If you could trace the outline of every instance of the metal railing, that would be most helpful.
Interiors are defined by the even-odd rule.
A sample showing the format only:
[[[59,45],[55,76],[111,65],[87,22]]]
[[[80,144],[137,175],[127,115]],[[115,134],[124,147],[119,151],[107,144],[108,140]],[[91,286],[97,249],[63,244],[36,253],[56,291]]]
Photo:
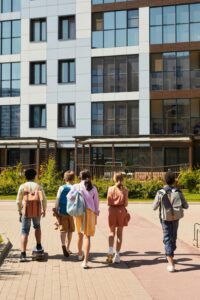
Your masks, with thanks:
[[[179,174],[181,169],[186,169],[190,166],[187,164],[172,165],[153,167],[143,167],[135,165],[136,166],[128,166],[116,164],[110,165],[106,165],[82,164],[78,164],[77,166],[77,170],[78,174],[83,169],[89,169],[92,175],[92,177],[102,177],[106,179],[108,179],[112,178],[113,174],[116,172],[122,172],[127,178],[131,178],[139,180],[156,179],[163,179],[164,176],[166,172],[170,170],[171,171],[175,173],[176,173],[177,178]]]

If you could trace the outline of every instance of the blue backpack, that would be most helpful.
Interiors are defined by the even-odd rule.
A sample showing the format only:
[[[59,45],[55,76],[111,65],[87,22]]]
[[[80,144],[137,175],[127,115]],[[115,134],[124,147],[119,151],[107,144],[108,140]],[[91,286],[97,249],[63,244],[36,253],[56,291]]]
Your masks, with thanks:
[[[58,213],[64,215],[68,215],[67,210],[67,195],[69,192],[71,188],[71,185],[66,185],[68,184],[64,185],[63,184],[63,189],[60,195],[58,203]]]

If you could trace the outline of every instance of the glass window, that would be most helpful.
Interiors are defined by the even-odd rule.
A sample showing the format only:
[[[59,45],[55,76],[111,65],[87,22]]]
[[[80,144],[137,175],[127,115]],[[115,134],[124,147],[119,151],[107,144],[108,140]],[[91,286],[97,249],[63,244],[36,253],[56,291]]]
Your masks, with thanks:
[[[46,84],[46,62],[42,61],[43,62],[31,62],[30,65],[30,84]]]
[[[58,38],[62,40],[64,40],[75,39],[76,37],[75,19],[75,16],[61,16],[63,17],[59,17],[59,29]]]
[[[119,29],[117,30],[116,31],[116,47],[126,46],[127,42],[127,40],[126,33],[127,33],[126,29]]]
[[[155,8],[150,8],[150,23],[151,27],[153,25],[162,25],[162,7],[157,7]]]
[[[182,5],[158,7],[154,8],[150,8],[150,40],[151,44],[173,43],[178,42],[200,41],[200,4],[182,4]]]
[[[130,28],[132,29],[128,29],[128,46],[135,46],[139,44],[139,29],[137,28]]]
[[[193,23],[195,24],[190,24],[190,41],[200,41],[200,23]]]
[[[190,63],[191,77],[190,82],[191,80],[191,88],[200,88],[200,51],[191,51],[190,54]]]
[[[175,6],[164,6],[163,9],[163,23],[164,25],[168,25],[175,24]]]
[[[21,0],[12,0],[12,10],[13,12],[18,11],[20,11],[20,4]]]
[[[189,23],[189,5],[177,5],[176,8],[176,21],[178,24],[185,23]]]
[[[116,11],[115,15],[116,17],[116,24],[115,28],[117,29],[121,29],[122,27],[122,29],[127,27],[127,12],[125,11]]]
[[[115,13],[113,12],[105,12],[104,15],[104,30],[114,29],[115,27]]]
[[[40,19],[32,19],[30,22],[31,31],[30,40],[31,41],[37,42],[46,41],[46,18],[42,18]]]
[[[139,15],[138,10],[128,10],[128,28],[139,27]]]
[[[175,26],[173,25],[165,25],[167,26],[163,26],[163,43],[175,43]]]
[[[1,73],[0,79],[1,77],[0,86],[0,97],[10,97],[19,96],[20,94],[20,63],[4,63],[0,65]]]
[[[12,1],[10,0],[1,0],[1,12],[4,13],[11,12],[12,10]]]
[[[190,22],[200,22],[200,4],[191,4],[190,7]]]
[[[115,45],[115,31],[113,30],[106,30],[108,31],[104,31],[104,48],[108,48],[116,46]]]
[[[46,126],[46,105],[30,105],[29,116],[29,122],[30,120],[29,127],[32,128],[45,128]]]
[[[59,60],[58,65],[58,82],[61,83],[74,83],[75,81],[75,60]]]
[[[58,127],[75,127],[75,104],[59,104],[58,109]]]
[[[104,29],[103,22],[103,13],[94,13],[92,16],[92,31],[102,31]]]
[[[189,42],[189,24],[179,24],[181,25],[177,25],[177,42]]]
[[[20,133],[20,106],[18,105],[2,105],[4,106],[0,106],[0,136],[3,137],[19,137]]]
[[[151,27],[150,30],[150,38],[151,44],[162,44],[162,26],[154,26],[156,27]]]
[[[116,56],[100,58],[92,58],[92,93],[112,92],[133,91],[138,90],[138,55],[131,55],[127,56]]]
[[[21,39],[20,40],[21,32],[21,24],[20,20],[14,20],[12,21],[4,21],[0,22],[0,27],[1,31],[0,38],[0,54],[5,55],[9,54],[13,54],[20,53],[20,49]]]
[[[105,47],[106,48],[126,46],[133,46],[139,44],[139,22],[138,9],[134,10],[124,10],[112,12],[108,12],[94,13],[92,15],[92,48],[101,48]]]

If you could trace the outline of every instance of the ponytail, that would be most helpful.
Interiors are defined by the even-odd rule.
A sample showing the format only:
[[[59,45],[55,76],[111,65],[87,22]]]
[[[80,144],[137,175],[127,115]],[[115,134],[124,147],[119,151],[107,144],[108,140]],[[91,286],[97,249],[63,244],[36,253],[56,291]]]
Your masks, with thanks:
[[[85,187],[87,191],[88,191],[92,190],[93,186],[91,181],[90,178],[86,178],[84,182]]]

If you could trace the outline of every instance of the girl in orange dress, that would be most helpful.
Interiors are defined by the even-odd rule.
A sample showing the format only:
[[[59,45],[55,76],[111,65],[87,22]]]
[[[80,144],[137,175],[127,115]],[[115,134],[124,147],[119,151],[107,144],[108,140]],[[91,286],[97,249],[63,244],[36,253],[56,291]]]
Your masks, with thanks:
[[[120,251],[122,243],[123,229],[123,227],[128,225],[127,212],[126,208],[128,204],[128,192],[127,188],[123,186],[123,177],[122,173],[115,173],[113,177],[114,182],[114,186],[110,187],[109,187],[107,195],[107,203],[109,207],[109,213],[108,218],[109,228],[110,230],[108,242],[109,242],[109,249],[106,262],[110,263],[114,262],[116,263],[120,263]],[[116,248],[115,256],[113,261],[113,254],[114,254],[113,250],[115,234],[117,235]]]

